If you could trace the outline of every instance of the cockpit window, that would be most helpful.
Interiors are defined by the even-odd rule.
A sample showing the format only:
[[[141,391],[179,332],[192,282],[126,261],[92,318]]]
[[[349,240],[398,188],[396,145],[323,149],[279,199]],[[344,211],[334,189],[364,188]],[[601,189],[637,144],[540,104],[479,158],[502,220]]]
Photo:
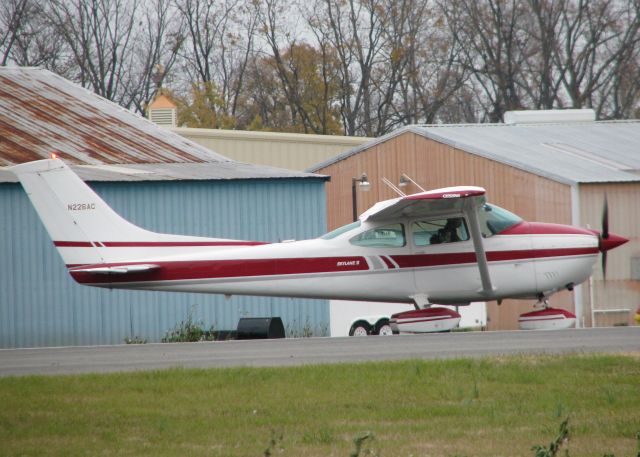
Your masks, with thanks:
[[[356,228],[360,227],[362,221],[357,221],[352,223],[338,228],[322,236],[321,239],[328,240],[335,238],[340,235]]]
[[[413,238],[415,246],[425,246],[435,244],[454,242],[461,241],[465,241],[469,239],[469,233],[463,217],[453,217],[446,219],[441,219],[425,221],[417,221],[412,224],[412,228]]]
[[[481,232],[483,237],[487,238],[499,233],[521,222],[523,220],[516,215],[504,209],[494,205],[486,204],[479,209],[479,219]]]
[[[350,239],[350,243],[354,245],[368,247],[401,247],[405,245],[405,241],[404,228],[403,224],[398,223],[374,228],[361,233],[358,235]]]

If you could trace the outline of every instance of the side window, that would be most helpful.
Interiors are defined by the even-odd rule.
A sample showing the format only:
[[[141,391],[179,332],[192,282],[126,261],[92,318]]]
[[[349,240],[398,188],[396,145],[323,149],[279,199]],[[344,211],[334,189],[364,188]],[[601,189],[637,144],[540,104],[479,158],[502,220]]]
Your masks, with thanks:
[[[386,226],[377,227],[366,231],[350,239],[350,243],[354,245],[366,247],[401,247],[405,245],[404,226],[398,223]]]
[[[425,221],[417,221],[412,224],[413,241],[416,246],[426,246],[436,244],[461,241],[465,241],[469,239],[469,233],[464,218],[460,217]]]

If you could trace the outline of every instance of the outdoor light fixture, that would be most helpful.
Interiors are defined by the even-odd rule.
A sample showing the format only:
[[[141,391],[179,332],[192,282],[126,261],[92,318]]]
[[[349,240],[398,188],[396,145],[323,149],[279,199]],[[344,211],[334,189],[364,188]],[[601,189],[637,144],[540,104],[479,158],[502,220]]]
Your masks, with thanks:
[[[356,182],[358,185],[362,191],[368,191],[371,189],[371,185],[366,174],[367,173],[362,173],[359,178],[352,177],[352,201],[353,219],[354,223],[357,219],[357,201]]]
[[[399,180],[398,187],[402,188],[406,187],[409,183],[413,183],[415,186],[423,192],[425,192],[425,189],[421,186],[414,180],[405,173],[402,173]]]
[[[371,189],[371,185],[366,174],[364,173],[363,173],[358,181],[359,181],[359,188],[363,191],[368,191]]]

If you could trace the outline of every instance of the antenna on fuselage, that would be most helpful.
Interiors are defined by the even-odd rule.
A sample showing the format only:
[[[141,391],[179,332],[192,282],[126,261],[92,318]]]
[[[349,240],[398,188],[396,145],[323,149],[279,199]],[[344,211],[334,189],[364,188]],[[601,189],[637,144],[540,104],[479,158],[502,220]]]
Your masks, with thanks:
[[[382,178],[383,183],[387,185],[389,187],[401,197],[403,197],[407,195],[395,185],[388,179],[385,177]]]
[[[419,189],[423,192],[427,191],[421,186],[418,183],[405,173],[403,173],[400,177],[399,183],[398,187],[404,187],[408,185],[408,183],[412,183]]]

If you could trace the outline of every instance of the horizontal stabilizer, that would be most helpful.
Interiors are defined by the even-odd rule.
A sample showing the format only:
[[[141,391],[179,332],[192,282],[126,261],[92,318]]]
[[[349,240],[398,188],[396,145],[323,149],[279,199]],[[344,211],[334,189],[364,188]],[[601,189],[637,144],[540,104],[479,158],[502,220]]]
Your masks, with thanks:
[[[157,270],[161,267],[159,265],[149,264],[136,264],[134,265],[106,266],[83,268],[77,268],[70,270],[73,272],[77,272],[97,274],[127,274],[145,272]]]

